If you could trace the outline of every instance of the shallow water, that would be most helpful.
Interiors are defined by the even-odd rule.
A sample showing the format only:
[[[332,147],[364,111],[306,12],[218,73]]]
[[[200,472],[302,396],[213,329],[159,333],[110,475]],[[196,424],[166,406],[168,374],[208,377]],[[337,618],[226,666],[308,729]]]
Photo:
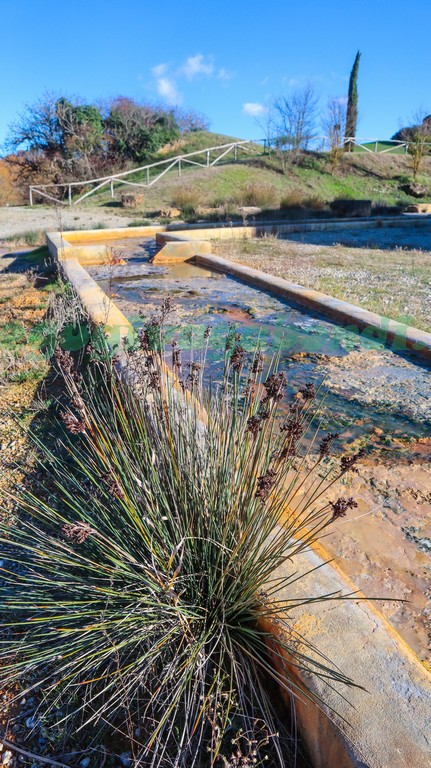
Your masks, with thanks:
[[[233,278],[191,264],[163,265],[152,264],[148,262],[155,249],[154,241],[140,241],[124,240],[114,244],[115,249],[128,261],[125,265],[89,267],[89,271],[105,292],[111,296],[137,329],[158,313],[161,301],[169,295],[174,307],[167,320],[166,340],[169,344],[174,338],[183,352],[183,365],[192,357],[199,361],[205,347],[205,328],[211,327],[206,363],[206,376],[216,382],[221,376],[227,334],[240,333],[242,346],[251,354],[258,342],[268,359],[275,353],[280,353],[280,367],[287,373],[289,395],[309,381],[318,386],[325,379],[325,399],[321,408],[321,425],[323,429],[340,431],[340,441],[368,435],[375,441],[375,430],[383,430],[386,450],[389,436],[397,438],[420,437],[431,433],[431,404],[430,373],[426,368],[387,349],[382,343],[360,335]]]

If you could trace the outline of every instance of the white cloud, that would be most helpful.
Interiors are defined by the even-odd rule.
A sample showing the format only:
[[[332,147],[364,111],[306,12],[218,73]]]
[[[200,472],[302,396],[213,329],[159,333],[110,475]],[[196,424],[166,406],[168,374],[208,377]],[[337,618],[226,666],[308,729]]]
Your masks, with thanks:
[[[224,81],[229,81],[235,76],[225,68],[222,68],[218,70],[217,75],[216,74],[217,79]]]
[[[247,102],[243,104],[243,113],[249,116],[254,117],[259,117],[263,115],[263,114],[267,112],[267,107],[261,103],[251,102]]]
[[[196,55],[188,57],[183,65],[179,68],[179,74],[185,76],[189,81],[200,75],[211,76],[214,72],[214,64],[210,57],[206,58],[201,54],[196,54]]]
[[[163,62],[156,65],[151,68],[151,73],[153,77],[153,83],[149,85],[149,88],[157,91],[159,97],[169,104],[180,104],[183,100],[183,95],[179,89],[178,84],[185,80],[192,81],[196,78],[201,77],[211,78],[214,77],[221,81],[225,81],[230,80],[233,76],[227,69],[223,68],[216,69],[214,64],[213,57],[199,53],[195,55],[187,57],[182,65],[175,67],[170,63]]]
[[[180,104],[182,101],[182,95],[178,92],[176,82],[172,78],[166,77],[157,77],[156,80],[156,85],[159,96],[169,104]]]
[[[152,68],[152,72],[155,77],[161,77],[167,72],[168,68],[168,64],[166,63],[160,63]]]

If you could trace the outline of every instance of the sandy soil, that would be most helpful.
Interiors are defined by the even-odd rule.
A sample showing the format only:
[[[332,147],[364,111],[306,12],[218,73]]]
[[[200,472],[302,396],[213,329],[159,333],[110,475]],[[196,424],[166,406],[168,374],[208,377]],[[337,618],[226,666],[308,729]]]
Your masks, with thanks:
[[[121,215],[112,210],[99,208],[90,209],[62,208],[58,209],[41,206],[31,208],[22,206],[18,207],[0,207],[0,239],[30,231],[44,231],[64,229],[86,229],[97,228],[103,224],[103,228],[125,226],[137,216],[133,214],[129,217],[124,217],[124,211]]]

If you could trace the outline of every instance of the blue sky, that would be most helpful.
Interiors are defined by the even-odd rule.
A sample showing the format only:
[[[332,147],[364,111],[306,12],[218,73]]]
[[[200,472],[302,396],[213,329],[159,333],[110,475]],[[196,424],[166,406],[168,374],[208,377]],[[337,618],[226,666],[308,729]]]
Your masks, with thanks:
[[[389,138],[420,106],[431,112],[430,56],[431,0],[416,0],[411,4],[373,0],[351,3],[341,0],[321,0],[246,2],[164,0],[157,2],[145,0],[74,0],[62,3],[58,0],[0,0],[0,16],[3,68],[0,90],[0,145],[4,140],[8,126],[25,104],[33,102],[45,91],[79,96],[88,101],[126,94],[139,99],[177,103],[208,115],[213,130],[243,138],[259,138],[261,133],[252,115],[270,100],[306,82],[313,83],[324,105],[328,97],[342,97],[346,94],[349,74],[357,49],[362,52],[359,76],[359,136]]]

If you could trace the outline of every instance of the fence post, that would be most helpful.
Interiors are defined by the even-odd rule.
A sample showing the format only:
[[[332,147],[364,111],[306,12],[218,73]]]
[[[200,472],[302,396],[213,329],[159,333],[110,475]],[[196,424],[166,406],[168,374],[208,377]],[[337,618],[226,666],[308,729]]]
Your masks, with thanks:
[[[234,147],[234,160],[237,161],[237,144],[235,144]]]
[[[375,145],[375,151],[377,154],[378,150],[378,140],[376,140]]]
[[[114,181],[111,177],[110,184],[110,188],[111,198],[114,198]]]
[[[33,189],[30,185],[29,190],[29,198],[30,206],[33,206]]]
[[[148,187],[149,185],[149,168],[147,168],[146,171],[146,183]]]
[[[72,204],[72,196],[71,185],[69,184],[68,190],[68,194],[69,206],[73,205]]]
[[[181,177],[181,157],[178,161],[178,176]]]
[[[208,149],[206,152],[206,162],[208,168],[210,164],[210,153]]]

